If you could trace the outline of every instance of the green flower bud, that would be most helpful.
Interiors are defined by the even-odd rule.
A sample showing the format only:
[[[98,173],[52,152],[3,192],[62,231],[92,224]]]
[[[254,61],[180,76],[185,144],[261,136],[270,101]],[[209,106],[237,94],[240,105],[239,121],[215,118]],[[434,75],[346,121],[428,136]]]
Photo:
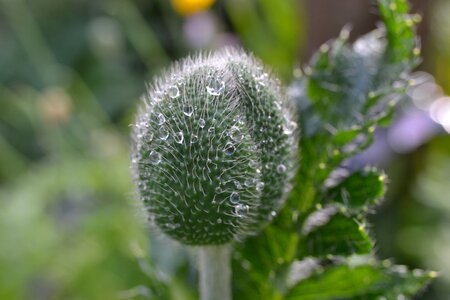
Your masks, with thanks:
[[[213,54],[201,54],[194,58],[188,58],[174,65],[163,77],[156,80],[142,101],[133,131],[132,164],[138,193],[153,224],[172,238],[188,245],[211,245],[224,244],[256,232],[274,216],[282,204],[290,187],[289,181],[294,173],[296,152],[296,126],[278,81],[268,74],[255,58],[239,50],[229,48]]]

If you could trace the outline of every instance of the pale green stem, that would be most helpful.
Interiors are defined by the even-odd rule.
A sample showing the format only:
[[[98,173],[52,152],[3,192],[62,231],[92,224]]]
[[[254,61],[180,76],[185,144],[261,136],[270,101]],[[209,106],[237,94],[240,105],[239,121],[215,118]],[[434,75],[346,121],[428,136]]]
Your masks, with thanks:
[[[228,245],[223,245],[221,246],[204,246],[198,248],[199,260],[199,268],[200,278],[199,282],[200,296],[201,300],[232,300],[231,289],[231,247]]]

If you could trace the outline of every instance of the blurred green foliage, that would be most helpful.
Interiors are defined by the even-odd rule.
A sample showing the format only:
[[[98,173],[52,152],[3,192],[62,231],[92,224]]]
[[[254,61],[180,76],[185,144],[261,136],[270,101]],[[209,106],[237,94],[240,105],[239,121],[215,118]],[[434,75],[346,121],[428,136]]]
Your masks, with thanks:
[[[73,90],[51,85],[40,92],[30,85],[36,83],[19,83],[2,86],[1,99],[3,109],[1,115],[2,175],[2,188],[0,192],[0,266],[0,299],[73,299],[77,298],[95,299],[116,298],[119,291],[149,281],[140,270],[130,246],[133,242],[145,246],[146,242],[145,234],[134,209],[128,200],[132,198],[128,173],[128,151],[125,130],[107,120],[107,113],[95,102],[91,102],[94,98],[84,85]],[[87,93],[90,97],[79,102],[73,99],[83,99]]]
[[[134,202],[128,167],[128,126],[136,99],[143,91],[148,68],[154,72],[170,60],[144,16],[145,11],[154,11],[152,6],[123,1],[112,1],[100,3],[85,1],[0,1],[0,37],[2,48],[0,59],[0,150],[0,299],[117,299],[121,292],[137,286],[151,286],[150,274],[145,274],[139,262],[148,242],[146,228]]]
[[[102,1],[72,0],[0,0],[0,295],[0,299],[105,299],[151,297],[159,299],[195,299],[195,272],[186,252],[152,233],[152,242],[148,245],[149,232],[134,200],[128,167],[128,129],[137,99],[143,92],[147,81],[170,62],[194,50],[182,32],[186,20],[174,12],[169,1],[120,0]],[[421,163],[414,171],[417,176],[407,184],[393,176],[393,201],[388,201],[377,224],[380,228],[376,235],[392,237],[380,240],[381,256],[393,256],[397,261],[424,268],[442,270],[442,278],[429,294],[428,299],[445,299],[450,294],[449,233],[450,211],[445,196],[450,193],[447,181],[450,162],[449,140],[447,136],[432,142],[417,153],[392,166],[391,173],[399,173],[401,177],[410,170],[403,168],[413,159],[421,158]],[[209,13],[219,33],[232,33],[248,48],[288,80],[305,42],[303,19],[307,18],[299,1],[232,0],[217,2]],[[450,56],[447,18],[450,8],[446,0],[437,1],[430,45],[425,45],[435,59],[427,65],[446,90],[450,91]],[[289,237],[280,235],[281,244],[272,248],[273,258],[294,256],[293,249],[283,247],[291,242]],[[205,48],[213,48],[220,44],[218,39],[209,43]],[[170,292],[158,284],[170,281]]]

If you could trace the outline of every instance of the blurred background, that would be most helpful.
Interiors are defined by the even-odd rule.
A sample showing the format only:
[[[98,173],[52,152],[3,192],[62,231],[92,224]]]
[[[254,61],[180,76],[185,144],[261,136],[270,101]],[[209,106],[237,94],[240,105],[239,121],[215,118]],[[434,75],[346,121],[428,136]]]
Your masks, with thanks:
[[[76,0],[0,0],[0,299],[132,299],[136,296],[149,294],[153,275],[169,281],[174,299],[191,299],[192,267],[177,246],[154,236],[149,244],[150,232],[134,198],[129,169],[129,129],[138,100],[145,90],[145,84],[171,62],[199,49],[214,49],[227,45],[241,45],[258,56],[288,83],[292,76],[292,67],[306,64],[313,52],[323,43],[336,36],[344,25],[351,24],[353,38],[372,30],[377,24],[378,16],[375,1],[349,0],[120,0],[98,1]],[[398,117],[390,128],[377,131],[376,143],[352,162],[357,166],[369,163],[386,169],[390,177],[390,188],[386,202],[372,218],[379,258],[392,258],[397,263],[439,271],[441,276],[419,299],[450,299],[450,97],[450,61],[450,0],[418,0],[413,2],[414,11],[424,16],[419,30],[422,40],[424,61],[418,69],[422,83],[408,92],[410,100],[400,107]]]

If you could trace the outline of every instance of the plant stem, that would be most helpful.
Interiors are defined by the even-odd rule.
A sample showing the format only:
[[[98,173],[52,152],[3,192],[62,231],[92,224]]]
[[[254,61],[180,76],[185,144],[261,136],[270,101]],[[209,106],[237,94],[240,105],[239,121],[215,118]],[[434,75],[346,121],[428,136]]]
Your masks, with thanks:
[[[231,250],[229,245],[222,245],[220,246],[203,246],[198,248],[199,254],[200,292],[200,300],[231,300]]]

